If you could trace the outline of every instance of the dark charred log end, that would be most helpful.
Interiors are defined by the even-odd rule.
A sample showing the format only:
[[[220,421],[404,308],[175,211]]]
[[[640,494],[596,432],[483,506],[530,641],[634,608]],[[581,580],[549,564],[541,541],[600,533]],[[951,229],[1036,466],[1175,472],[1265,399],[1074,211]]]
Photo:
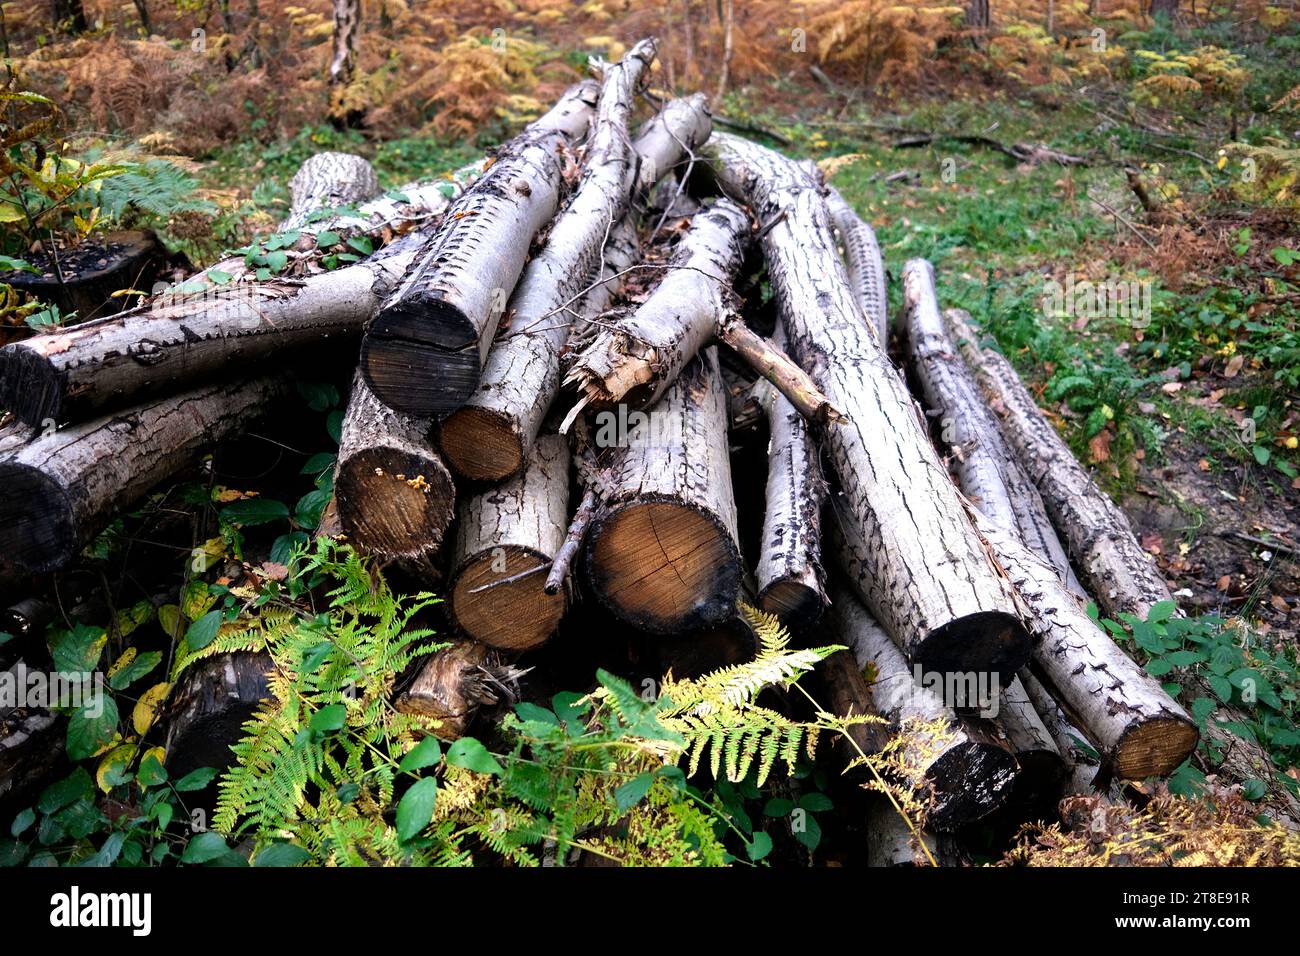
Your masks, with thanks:
[[[734,616],[742,572],[738,551],[728,531],[715,516],[675,501],[637,500],[614,510],[592,528],[587,563],[588,575],[597,597],[617,616],[635,626],[654,634],[671,634],[718,625]]]
[[[654,650],[658,670],[661,676],[671,671],[675,678],[697,678],[717,670],[753,661],[758,651],[756,635],[747,625],[735,618],[724,624],[680,635],[661,636],[656,639]]]
[[[1018,618],[1013,615],[998,611],[986,611],[955,619],[932,631],[914,650],[912,660],[927,674],[956,674],[997,675],[999,688],[1007,686],[1018,670],[1026,664],[1032,651],[1032,639]]]
[[[826,605],[825,595],[819,590],[801,581],[788,579],[776,581],[759,593],[758,602],[761,609],[778,617],[788,627],[796,631],[808,628],[819,620]]]
[[[1114,776],[1124,780],[1141,780],[1153,777],[1166,777],[1195,751],[1200,734],[1194,724],[1181,717],[1166,715],[1135,723],[1121,737],[1114,749]]]
[[[927,823],[935,830],[950,830],[983,818],[1003,804],[1011,795],[1017,775],[1017,762],[1008,750],[993,744],[978,742],[966,742],[953,747],[934,761],[925,773],[934,790],[933,799]]]
[[[469,557],[456,572],[450,591],[450,612],[457,626],[473,639],[491,647],[521,651],[543,644],[556,630],[567,608],[567,599],[563,591],[555,596],[546,594],[543,587],[552,559],[531,549],[504,545]]]
[[[191,666],[175,693],[172,706],[173,716],[166,743],[165,762],[171,777],[179,778],[203,766],[223,770],[232,763],[233,757],[230,748],[243,737],[243,726],[270,695],[268,674],[273,665],[266,654],[255,652],[238,652],[215,656]]]
[[[489,481],[501,481],[518,473],[524,464],[524,451],[517,425],[509,416],[495,410],[474,406],[463,406],[450,415],[443,423],[440,430],[439,445],[451,468],[460,476],[470,480]]]
[[[35,574],[56,569],[71,559],[77,550],[78,537],[72,504],[65,491],[55,480],[32,466],[12,462],[0,462],[0,533],[0,556]]]
[[[464,404],[477,388],[481,373],[481,358],[477,332],[472,322],[459,310],[440,300],[430,300],[426,303],[404,301],[381,313],[370,327],[362,343],[361,367],[366,383],[380,400],[393,409],[415,417],[443,419]]]
[[[1059,753],[1049,750],[1037,750],[1018,753],[1016,757],[1019,768],[1010,798],[1011,803],[1022,808],[1035,818],[1046,818],[1052,814],[1062,795],[1068,772],[1067,768]]]
[[[20,422],[39,428],[48,420],[60,421],[63,413],[63,388],[60,375],[48,358],[20,343],[0,348],[0,408],[10,410]]]
[[[454,516],[455,489],[450,473],[440,460],[392,448],[377,447],[365,449],[340,463],[335,489],[339,520],[349,538],[363,550],[389,557],[412,558],[437,551]]]

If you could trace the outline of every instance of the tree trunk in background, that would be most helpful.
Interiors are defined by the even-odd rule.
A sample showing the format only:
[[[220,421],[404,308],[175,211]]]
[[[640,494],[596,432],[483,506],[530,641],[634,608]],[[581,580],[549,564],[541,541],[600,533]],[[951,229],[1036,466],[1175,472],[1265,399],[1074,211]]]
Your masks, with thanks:
[[[134,0],[134,5],[141,22],[141,26],[145,35],[150,35],[152,31],[150,18],[146,0]]]
[[[333,53],[329,68],[329,80],[332,87],[346,86],[354,77],[358,44],[362,18],[362,7],[361,0],[333,0]]]
[[[1179,0],[1151,0],[1149,10],[1150,15],[1164,14],[1172,19],[1177,14],[1179,7]]]
[[[51,0],[51,12],[53,25],[57,29],[70,34],[78,34],[84,32],[88,29],[88,23],[82,0]]]
[[[988,29],[991,25],[990,0],[968,0],[966,8],[966,25],[974,29]]]
[[[553,219],[565,186],[565,171],[573,145],[587,132],[598,90],[593,80],[573,86],[553,109],[499,149],[489,170],[449,208],[437,233],[425,244],[400,284],[368,329],[362,347],[361,364],[367,383],[379,399],[399,411],[422,418],[444,418],[462,406],[475,392],[509,297],[523,271],[535,235]]]

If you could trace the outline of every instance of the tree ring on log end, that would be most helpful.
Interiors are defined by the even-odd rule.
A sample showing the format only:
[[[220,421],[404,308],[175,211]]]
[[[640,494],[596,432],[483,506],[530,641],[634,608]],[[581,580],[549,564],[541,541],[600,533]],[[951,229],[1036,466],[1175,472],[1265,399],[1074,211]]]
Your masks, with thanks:
[[[1161,716],[1142,721],[1130,727],[1121,737],[1114,749],[1114,774],[1118,779],[1135,780],[1167,776],[1195,750],[1200,735],[1195,726],[1183,719],[1172,716]]]
[[[59,373],[47,357],[21,343],[16,343],[0,350],[0,408],[8,409],[23,423],[39,428],[48,419],[59,421],[62,414],[62,390]]]
[[[600,600],[619,617],[651,633],[668,634],[719,624],[734,615],[740,583],[740,558],[730,532],[716,516],[676,501],[641,497],[616,507],[593,527],[587,574]]]
[[[363,549],[394,557],[417,557],[437,549],[453,517],[454,486],[446,469],[439,461],[393,448],[375,447],[360,451],[343,462],[336,480],[336,493],[341,503],[339,514],[346,534]],[[350,507],[348,502],[361,502],[365,507]]]
[[[758,594],[758,605],[764,611],[776,615],[789,627],[796,630],[810,626],[819,619],[826,604],[821,593],[803,582],[791,579],[778,579]]]
[[[50,477],[35,468],[19,463],[0,463],[0,531],[0,555],[33,573],[44,573],[61,565],[76,551],[77,533],[73,507],[64,488]]]
[[[998,611],[984,611],[953,620],[933,630],[913,649],[912,660],[924,673],[949,674],[997,674],[1000,688],[1007,686],[1018,670],[1026,664],[1032,651],[1032,639],[1021,621],[1013,615]]]
[[[496,410],[470,405],[466,405],[457,410],[444,421],[440,429],[439,444],[451,468],[459,475],[470,480],[501,481],[517,473],[524,466],[524,453],[520,435],[511,416]]]
[[[451,587],[450,610],[454,621],[467,635],[484,644],[501,649],[524,650],[540,645],[554,633],[566,609],[566,597],[562,591],[555,595],[545,594],[544,585],[552,558],[533,549],[509,545],[484,550],[463,562]]]
[[[477,387],[481,373],[481,358],[477,331],[473,323],[458,309],[441,299],[405,301],[378,316],[368,331],[362,345],[361,366],[366,382],[377,397],[391,408],[415,417],[444,418],[465,403]]]
[[[929,825],[936,829],[947,830],[982,818],[1002,804],[1010,793],[1016,777],[1017,765],[1014,757],[1008,750],[990,743],[968,742],[953,747],[935,760],[925,773],[934,786],[934,798],[928,818]]]

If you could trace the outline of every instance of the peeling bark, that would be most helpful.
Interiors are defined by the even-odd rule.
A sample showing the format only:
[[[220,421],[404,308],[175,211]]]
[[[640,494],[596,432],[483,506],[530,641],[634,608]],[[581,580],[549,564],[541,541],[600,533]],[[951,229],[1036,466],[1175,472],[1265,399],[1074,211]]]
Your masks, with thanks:
[[[658,400],[687,363],[714,337],[721,323],[734,307],[731,279],[740,266],[750,234],[750,219],[744,209],[722,198],[696,215],[686,233],[680,240],[659,282],[643,303],[603,317],[566,376],[565,383],[577,385],[581,397],[579,405],[602,411],[622,402],[635,409],[646,408]]]
[[[777,305],[793,354],[823,392],[851,421],[828,429],[825,442],[846,497],[841,514],[856,548],[848,569],[871,610],[912,658],[930,672],[995,670],[1008,676],[1027,660],[1029,640],[1010,595],[966,517],[964,509],[921,424],[919,412],[848,287],[844,268],[831,241],[829,215],[815,183],[794,164],[765,148],[730,136],[716,136],[712,149],[719,183],[729,194],[746,197],[765,226],[761,240]]]
[[[454,516],[455,490],[451,475],[429,440],[430,423],[394,411],[374,397],[359,371],[355,377],[342,425],[334,486],[339,519],[349,539],[363,550],[389,558],[413,559],[436,553]]]
[[[554,633],[567,607],[567,594],[548,594],[544,589],[547,573],[564,540],[568,519],[569,478],[571,454],[567,440],[557,434],[541,435],[530,451],[527,465],[519,475],[463,500],[458,509],[458,526],[450,588],[450,611],[457,625],[470,637],[492,647],[521,651],[541,644]]]
[[[65,564],[106,522],[113,512],[134,503],[158,483],[190,464],[197,451],[238,431],[273,407],[289,390],[282,380],[256,379],[213,385],[137,406],[117,414],[50,433],[0,462],[0,485],[6,492],[0,503],[0,552],[28,571],[45,572]]]
[[[911,666],[891,639],[847,588],[839,584],[832,585],[832,602],[827,615],[841,642],[850,647],[860,669],[872,668],[871,694],[879,713],[910,736],[905,758],[931,784],[932,796],[927,823],[937,830],[947,830],[981,818],[1000,806],[1009,797],[1016,773],[1016,762],[1005,747],[972,737],[941,698],[915,680]],[[933,733],[920,729],[922,725],[937,725],[943,729]]]
[[[557,106],[500,149],[493,164],[473,186],[451,204],[436,234],[429,238],[369,328],[363,342],[361,365],[368,384],[380,400],[403,413],[426,418],[444,418],[463,404],[476,389],[507,300],[523,270],[533,238],[554,217],[564,185],[569,148],[586,133],[595,99],[595,83],[586,81],[570,89]]]
[[[501,661],[496,651],[474,641],[457,641],[426,658],[413,682],[395,701],[397,711],[433,718],[441,723],[434,735],[442,739],[453,740],[462,736],[481,709],[495,707],[502,703],[513,704],[519,697],[518,679],[524,672]]]
[[[720,623],[733,615],[742,576],[727,436],[726,402],[715,348],[709,347],[688,364],[640,426],[631,430],[621,448],[605,446],[599,472],[593,478],[604,505],[589,531],[587,574],[598,599],[623,620],[654,634],[676,633]]]

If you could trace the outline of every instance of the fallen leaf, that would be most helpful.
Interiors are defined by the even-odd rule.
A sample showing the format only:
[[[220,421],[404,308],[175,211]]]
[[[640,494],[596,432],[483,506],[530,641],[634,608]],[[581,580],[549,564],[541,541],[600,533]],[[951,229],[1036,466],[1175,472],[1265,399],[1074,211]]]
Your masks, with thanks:
[[[1231,584],[1231,576],[1225,574],[1218,579],[1216,583],[1216,589],[1221,592],[1227,592]]]
[[[1107,430],[1103,429],[1089,441],[1089,450],[1092,460],[1099,463],[1110,460],[1110,449],[1111,433]]]
[[[1223,374],[1225,378],[1234,378],[1239,374],[1244,364],[1245,359],[1243,355],[1238,353],[1229,360],[1224,370]]]
[[[1180,391],[1183,387],[1181,382],[1173,381],[1175,382],[1167,382],[1161,386],[1161,391],[1167,394],[1174,394]]]
[[[1273,595],[1270,600],[1273,607],[1284,614],[1288,614],[1291,610],[1290,607],[1285,599],[1279,595]]]
[[[1163,547],[1163,540],[1161,535],[1157,533],[1153,533],[1145,536],[1141,539],[1141,545],[1144,550],[1152,554],[1158,555],[1162,553]]]
[[[1207,472],[1211,470],[1211,464],[1207,459],[1203,458],[1198,461],[1198,468],[1203,472]]]

